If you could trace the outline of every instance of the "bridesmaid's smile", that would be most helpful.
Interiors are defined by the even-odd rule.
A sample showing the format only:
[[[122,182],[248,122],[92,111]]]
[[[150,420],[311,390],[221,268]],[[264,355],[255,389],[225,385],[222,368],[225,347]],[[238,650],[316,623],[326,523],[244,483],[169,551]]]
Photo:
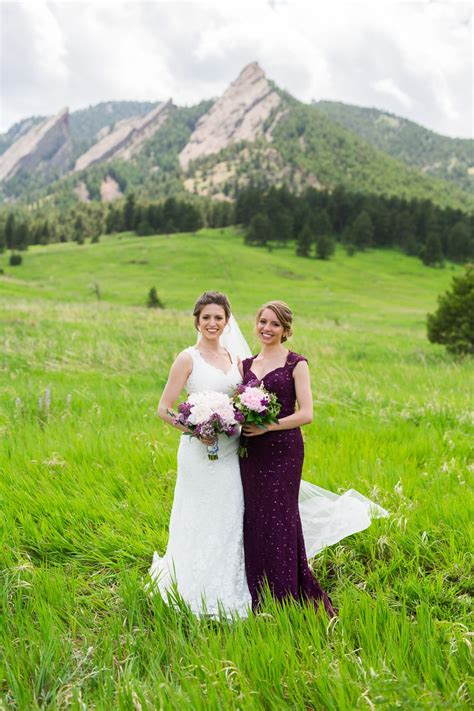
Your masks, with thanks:
[[[264,309],[259,319],[257,326],[258,334],[261,341],[267,345],[280,344],[284,333],[284,328],[275,317],[275,315],[271,309]]]

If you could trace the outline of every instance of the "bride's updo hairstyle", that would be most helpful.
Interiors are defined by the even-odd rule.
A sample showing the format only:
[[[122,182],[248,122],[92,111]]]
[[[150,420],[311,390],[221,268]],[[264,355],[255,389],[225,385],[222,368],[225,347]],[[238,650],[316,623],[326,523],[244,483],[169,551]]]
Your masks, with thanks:
[[[269,309],[273,311],[277,319],[283,328],[284,329],[284,333],[282,337],[282,342],[285,342],[288,338],[292,336],[292,328],[293,314],[290,308],[285,302],[278,300],[273,300],[262,305],[257,313],[256,320],[257,325],[262,313],[265,309]]]
[[[229,319],[231,314],[231,306],[228,297],[223,293],[216,291],[207,291],[202,294],[195,303],[193,311],[194,321],[196,329],[198,329],[199,319],[202,309],[206,306],[213,304],[217,305],[223,308],[225,313],[226,323]]]

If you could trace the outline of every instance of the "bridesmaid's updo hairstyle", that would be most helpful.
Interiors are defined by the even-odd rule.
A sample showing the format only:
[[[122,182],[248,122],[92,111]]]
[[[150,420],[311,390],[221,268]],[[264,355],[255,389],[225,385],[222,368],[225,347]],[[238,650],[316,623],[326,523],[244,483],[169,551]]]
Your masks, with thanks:
[[[292,336],[292,328],[293,314],[290,308],[285,302],[278,300],[274,300],[268,302],[261,306],[261,307],[257,313],[256,320],[257,325],[262,313],[265,309],[269,309],[273,311],[277,319],[284,329],[284,333],[282,337],[282,342],[285,342],[288,338]]]
[[[229,320],[231,313],[231,306],[228,297],[223,293],[216,291],[207,291],[202,294],[195,303],[193,311],[194,321],[196,329],[198,329],[199,319],[202,309],[206,306],[213,304],[217,305],[223,308],[225,313],[226,321]]]

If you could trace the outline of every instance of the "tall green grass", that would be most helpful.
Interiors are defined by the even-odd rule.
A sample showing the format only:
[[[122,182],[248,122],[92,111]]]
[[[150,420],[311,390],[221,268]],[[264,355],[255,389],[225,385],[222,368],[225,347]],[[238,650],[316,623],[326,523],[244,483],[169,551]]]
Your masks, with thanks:
[[[392,252],[366,253],[350,258],[341,252],[329,263],[297,259],[288,248],[270,253],[245,247],[233,229],[169,237],[139,238],[125,234],[94,245],[56,245],[28,250],[21,268],[8,269],[0,279],[1,380],[0,385],[0,478],[2,554],[1,697],[5,708],[142,709],[462,709],[470,707],[470,568],[469,545],[472,470],[472,361],[457,361],[426,341],[424,319],[452,278],[452,269],[429,270],[414,260]],[[174,483],[177,433],[156,420],[156,405],[174,355],[195,339],[190,311],[195,298],[208,287],[227,291],[244,332],[252,342],[253,312],[263,300],[285,298],[295,310],[295,335],[290,347],[310,357],[316,416],[306,431],[305,478],[338,492],[353,486],[390,510],[390,519],[375,521],[370,528],[321,553],[313,562],[314,571],[341,610],[336,622],[298,605],[279,608],[268,599],[263,613],[244,621],[203,622],[144,593],[144,583],[153,550],[165,551]],[[162,312],[145,309],[146,294],[153,284],[168,308]],[[92,282],[99,283],[103,300],[96,300]]]

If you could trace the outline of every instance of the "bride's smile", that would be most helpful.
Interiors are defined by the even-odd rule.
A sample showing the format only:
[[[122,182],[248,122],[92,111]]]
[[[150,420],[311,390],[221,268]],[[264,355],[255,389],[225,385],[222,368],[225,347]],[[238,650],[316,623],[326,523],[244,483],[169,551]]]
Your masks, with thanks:
[[[202,337],[207,340],[216,342],[223,333],[226,323],[225,312],[218,304],[211,304],[203,308],[199,317],[198,326]]]

